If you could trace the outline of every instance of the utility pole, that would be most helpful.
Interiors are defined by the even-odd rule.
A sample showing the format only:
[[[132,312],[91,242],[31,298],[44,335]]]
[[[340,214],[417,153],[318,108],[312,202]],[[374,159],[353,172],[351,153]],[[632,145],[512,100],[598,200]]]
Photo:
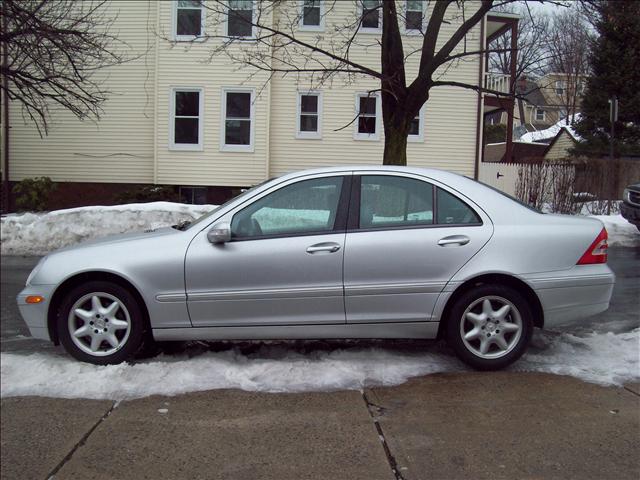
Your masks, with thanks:
[[[614,150],[615,128],[615,123],[618,119],[618,100],[616,95],[614,95],[609,99],[610,111],[610,150],[609,155],[611,164],[609,170],[613,169],[613,175],[615,175],[614,182],[614,195],[617,195],[617,189],[618,181],[617,181],[619,170],[614,163]],[[609,198],[607,202],[607,215],[611,215],[611,198]],[[609,192],[609,197],[612,192]]]

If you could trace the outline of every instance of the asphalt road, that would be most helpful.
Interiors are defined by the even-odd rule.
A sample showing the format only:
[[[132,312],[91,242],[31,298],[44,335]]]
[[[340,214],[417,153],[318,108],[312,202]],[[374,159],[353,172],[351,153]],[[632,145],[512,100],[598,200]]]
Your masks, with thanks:
[[[564,330],[579,333],[585,331],[610,331],[616,333],[628,331],[640,326],[640,264],[640,248],[618,248],[609,249],[609,264],[617,276],[610,309],[600,315],[586,319],[581,322],[564,327]],[[28,329],[19,314],[15,300],[16,296],[23,287],[28,275],[39,259],[38,257],[12,257],[6,256],[1,259],[0,272],[1,276],[0,297],[1,304],[0,317],[0,351],[7,352],[27,353],[46,350],[51,353],[64,354],[60,347],[55,347],[48,342],[36,340],[30,337]],[[180,351],[191,348],[201,350],[201,346],[173,344],[170,348]],[[215,341],[210,348],[216,349]],[[369,341],[361,341],[365,344]]]

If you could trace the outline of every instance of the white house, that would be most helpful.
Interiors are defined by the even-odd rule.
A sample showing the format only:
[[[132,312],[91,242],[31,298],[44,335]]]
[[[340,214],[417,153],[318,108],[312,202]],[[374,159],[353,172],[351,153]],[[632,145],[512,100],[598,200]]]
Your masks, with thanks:
[[[245,35],[250,42],[252,31],[230,21],[218,27],[210,24],[208,11],[195,1],[132,0],[108,5],[118,17],[113,28],[140,58],[102,71],[106,88],[112,92],[99,122],[79,121],[68,112],[55,110],[49,135],[41,139],[34,126],[24,120],[18,103],[9,104],[9,145],[9,180],[13,182],[36,176],[47,176],[56,181],[71,203],[108,202],[110,193],[134,183],[179,186],[187,200],[217,202],[229,196],[233,188],[249,186],[292,170],[339,164],[381,164],[384,139],[379,98],[367,98],[367,91],[380,88],[374,79],[363,78],[349,84],[337,79],[316,89],[294,75],[275,76],[267,83],[268,73],[243,68],[223,55],[208,61],[211,52],[222,40],[217,36]],[[408,164],[446,169],[470,176],[477,175],[485,101],[484,95],[472,90],[453,87],[433,88],[431,97],[415,122],[408,149]],[[344,20],[362,15],[362,9],[379,0],[338,1],[327,12],[323,1],[289,1],[273,12],[270,22],[297,9],[306,9],[294,34],[311,42],[331,37]],[[360,62],[379,69],[381,24],[382,18],[369,16],[357,34],[362,39],[350,54]],[[458,49],[482,50],[489,38],[504,32],[515,22],[513,16],[492,14],[473,29]],[[418,17],[428,21],[427,1],[396,1],[407,15],[402,28],[405,54],[421,45]],[[487,84],[484,58],[474,55],[438,73],[441,78],[476,85]],[[439,40],[442,44],[462,20],[452,16],[442,27]],[[230,8],[243,9],[251,16],[255,2],[229,0]],[[420,55],[411,55],[407,61],[407,78],[415,76]],[[200,36],[216,36],[199,42]]]

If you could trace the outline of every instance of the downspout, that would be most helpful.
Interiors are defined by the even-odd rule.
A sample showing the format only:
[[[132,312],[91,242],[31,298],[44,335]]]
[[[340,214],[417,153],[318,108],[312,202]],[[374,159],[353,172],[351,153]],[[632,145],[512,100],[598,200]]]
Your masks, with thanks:
[[[8,80],[6,75],[3,75],[2,81],[3,93],[2,106],[3,104],[3,150],[4,154],[3,177],[3,193],[5,197],[5,206],[6,212],[11,212],[11,201],[9,177],[9,111]],[[2,45],[2,65],[5,72],[8,67],[8,46],[6,40]],[[2,19],[3,31],[7,32],[8,23],[6,14],[2,14]]]
[[[482,88],[484,85],[483,81],[484,79],[485,53],[480,54],[478,86],[479,85],[480,89],[478,92],[477,111],[476,142],[476,148],[474,164],[474,179],[478,181],[479,175],[480,161],[482,160],[483,152],[483,115],[483,110],[482,106],[483,98]],[[480,36],[480,50],[482,51],[486,49],[485,34],[485,25],[487,17],[485,16],[480,23],[481,27]]]
[[[158,97],[159,93],[158,91],[159,49],[159,43],[160,19],[160,9],[163,2],[154,2],[156,10],[156,28],[154,34],[155,42],[154,77],[154,90],[153,129],[154,129],[153,136],[153,184],[157,186],[158,178]]]

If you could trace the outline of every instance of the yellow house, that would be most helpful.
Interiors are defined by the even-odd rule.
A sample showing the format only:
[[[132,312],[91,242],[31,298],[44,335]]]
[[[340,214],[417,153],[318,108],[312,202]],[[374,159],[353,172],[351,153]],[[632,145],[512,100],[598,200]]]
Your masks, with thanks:
[[[117,19],[113,29],[131,48],[132,61],[101,71],[107,90],[112,91],[99,122],[80,121],[67,112],[54,110],[49,135],[42,139],[33,125],[24,120],[18,103],[9,103],[9,179],[13,182],[36,176],[47,176],[60,183],[59,190],[66,195],[67,204],[109,203],[113,192],[138,184],[178,186],[185,201],[218,202],[230,196],[233,188],[249,186],[292,170],[340,164],[381,164],[384,141],[380,97],[367,98],[367,92],[380,87],[373,78],[358,78],[354,83],[337,78],[318,87],[294,75],[268,77],[269,72],[257,72],[222,55],[211,57],[211,52],[236,25],[212,25],[208,11],[197,2],[133,0],[108,4]],[[415,121],[407,152],[409,165],[441,168],[471,176],[476,175],[479,161],[485,95],[473,90],[453,87],[437,87]],[[269,21],[276,23],[280,17],[307,8],[294,34],[309,41],[326,41],[345,20],[362,15],[362,1],[340,0],[325,11],[325,1],[290,0],[274,11]],[[381,17],[376,20],[370,17],[357,34],[361,40],[350,54],[366,66],[379,68],[380,56]],[[480,55],[462,60],[435,74],[437,78],[480,86],[487,78]],[[418,15],[428,22],[430,2],[397,0],[399,8],[414,15],[401,19],[405,54],[421,46],[422,34],[406,22]],[[488,37],[504,31],[500,15],[493,13],[470,32],[457,50],[483,50]],[[439,41],[442,45],[463,19],[452,15],[441,29]],[[407,76],[410,82],[417,72],[419,54],[407,59]],[[256,2],[229,0],[230,8],[256,10]],[[249,42],[253,32],[231,32],[246,35]],[[474,3],[466,2],[466,8],[474,8]]]

